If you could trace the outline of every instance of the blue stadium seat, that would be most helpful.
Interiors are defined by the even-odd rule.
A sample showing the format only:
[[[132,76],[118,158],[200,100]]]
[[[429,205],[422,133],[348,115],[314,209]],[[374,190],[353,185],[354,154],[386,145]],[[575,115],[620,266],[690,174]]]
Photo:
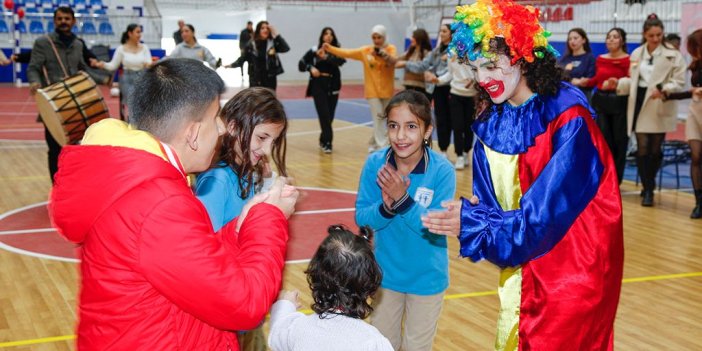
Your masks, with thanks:
[[[101,9],[97,9],[93,10],[93,14],[103,16],[107,14],[105,9],[99,8]]]
[[[99,26],[99,34],[104,35],[114,35],[114,32],[112,26],[109,22],[101,22]]]
[[[43,23],[39,20],[32,20],[29,25],[29,30],[31,34],[44,34],[44,28]]]
[[[26,9],[26,18],[30,20],[40,19],[38,8],[34,7],[29,7],[27,8]],[[30,25],[30,31],[31,29],[31,23]]]
[[[57,5],[57,6],[61,7],[59,6],[66,6],[71,7],[71,5],[69,1],[67,0],[58,0]]]
[[[90,5],[93,7],[103,6],[102,0],[90,0]]]
[[[73,5],[76,6],[80,5],[85,6],[86,4],[86,0],[73,0]]]
[[[19,32],[26,35],[27,31],[26,25],[24,21],[20,21],[18,25]]]
[[[91,21],[85,21],[82,26],[82,31],[84,35],[96,35],[98,34],[94,23]]]
[[[80,34],[81,32],[80,27],[79,29],[78,25],[74,25],[72,29],[72,32],[76,34]]]
[[[46,29],[47,33],[51,33],[54,32],[55,27],[54,26],[54,22],[51,20],[50,19],[47,23],[47,27]]]
[[[9,33],[9,29],[7,24],[4,19],[0,19],[0,33]]]

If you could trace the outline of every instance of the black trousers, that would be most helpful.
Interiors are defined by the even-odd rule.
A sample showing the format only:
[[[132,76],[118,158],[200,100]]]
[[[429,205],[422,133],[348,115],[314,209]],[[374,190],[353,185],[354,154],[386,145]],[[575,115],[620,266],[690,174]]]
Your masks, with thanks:
[[[334,93],[329,89],[330,78],[317,78],[310,84],[313,84],[310,90],[314,101],[315,108],[317,113],[321,131],[319,142],[321,146],[327,145],[331,146],[333,139],[333,132],[332,125],[335,115],[335,110],[338,102],[339,96],[338,92]]]
[[[250,76],[249,83],[250,87],[263,87],[271,89],[275,91],[277,87],[277,76],[271,76],[265,75],[261,77],[254,77]]]
[[[58,158],[61,151],[62,147],[55,139],[51,134],[48,129],[44,125],[45,133],[45,138],[48,148],[48,167],[52,184],[54,183],[54,177],[58,170]]]
[[[446,151],[450,145],[451,137],[451,122],[449,104],[450,86],[436,86],[433,92],[435,123],[438,139],[438,144],[441,151]]]
[[[627,127],[627,96],[618,96],[613,92],[604,92],[598,91],[593,95],[592,104],[597,113],[597,123],[611,151],[615,165],[619,183],[623,180],[628,142]]]
[[[662,144],[665,138],[665,133],[635,133],[637,141],[637,150],[636,155],[638,172],[641,178],[644,190],[652,192],[655,188],[655,178],[661,165],[662,159]],[[633,130],[635,130],[640,111],[642,107],[646,89],[639,87],[637,93],[637,97],[635,105],[633,124]]]
[[[471,150],[473,143],[473,133],[471,127],[474,120],[475,110],[475,102],[473,97],[468,97],[450,94],[449,104],[450,108],[450,117],[454,140],[454,148],[457,156],[461,156]]]

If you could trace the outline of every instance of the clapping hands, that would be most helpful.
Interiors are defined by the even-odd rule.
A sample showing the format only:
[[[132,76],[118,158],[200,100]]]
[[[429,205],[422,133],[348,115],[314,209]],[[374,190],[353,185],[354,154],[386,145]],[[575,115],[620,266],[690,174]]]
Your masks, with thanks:
[[[384,204],[385,202],[386,207],[391,208],[393,203],[401,198],[406,194],[410,184],[410,180],[402,176],[393,166],[386,164],[379,170],[376,181],[379,186],[380,186]]]

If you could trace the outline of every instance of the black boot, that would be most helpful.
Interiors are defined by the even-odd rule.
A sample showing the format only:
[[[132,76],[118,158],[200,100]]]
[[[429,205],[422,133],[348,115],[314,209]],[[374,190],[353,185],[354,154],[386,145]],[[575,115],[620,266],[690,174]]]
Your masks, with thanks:
[[[642,156],[636,156],[638,172],[641,179],[643,189],[641,192],[642,201],[641,199],[641,206],[645,206],[648,207],[653,206],[653,191],[655,187],[655,173],[652,177],[651,167],[652,168],[650,155],[646,155]]]
[[[696,219],[702,218],[702,189],[695,190],[696,205],[693,210],[689,218]]]

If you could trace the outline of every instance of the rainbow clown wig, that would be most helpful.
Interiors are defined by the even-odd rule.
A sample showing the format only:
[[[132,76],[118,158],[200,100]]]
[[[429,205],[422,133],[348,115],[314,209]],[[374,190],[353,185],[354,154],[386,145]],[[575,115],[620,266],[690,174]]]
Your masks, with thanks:
[[[450,53],[457,56],[459,60],[475,60],[480,56],[490,59],[496,56],[495,52],[491,48],[491,40],[497,37],[502,37],[509,48],[512,65],[522,58],[528,62],[533,62],[535,58],[543,58],[545,49],[558,57],[559,53],[548,43],[547,38],[552,34],[542,28],[538,20],[539,16],[539,10],[531,6],[524,6],[517,4],[510,0],[477,0],[475,4],[469,5],[457,6],[452,27],[453,34],[451,43],[449,47]]]

